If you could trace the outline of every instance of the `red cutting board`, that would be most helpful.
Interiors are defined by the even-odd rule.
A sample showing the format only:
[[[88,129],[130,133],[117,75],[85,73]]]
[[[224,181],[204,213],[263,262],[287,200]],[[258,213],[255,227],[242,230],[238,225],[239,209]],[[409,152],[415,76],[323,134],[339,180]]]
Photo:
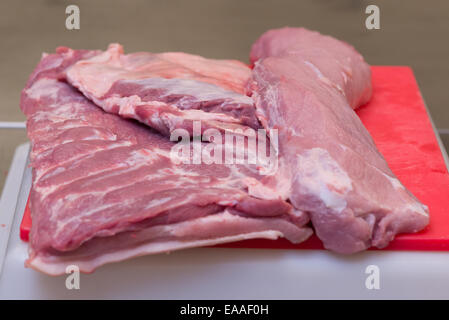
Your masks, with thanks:
[[[395,250],[449,250],[449,175],[423,100],[412,71],[409,67],[372,66],[373,96],[368,104],[358,109],[357,113],[372,136],[377,146],[386,159],[391,169],[401,181],[416,197],[429,206],[430,214],[430,225],[424,230],[419,233],[398,235],[386,249]],[[260,239],[248,240],[221,245],[218,247],[263,248],[323,249],[322,244],[316,236],[312,236],[308,241],[297,245],[292,244],[283,238],[275,241]],[[21,238],[27,242],[31,225],[30,211],[27,204],[20,231]]]

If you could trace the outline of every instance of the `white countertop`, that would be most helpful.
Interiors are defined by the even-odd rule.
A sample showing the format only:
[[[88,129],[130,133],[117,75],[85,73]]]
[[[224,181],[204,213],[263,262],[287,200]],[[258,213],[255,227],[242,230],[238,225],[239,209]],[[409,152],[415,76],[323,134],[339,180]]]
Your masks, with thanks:
[[[13,222],[9,231],[8,225],[0,229],[0,240],[2,244],[9,237],[8,249],[2,253],[0,248],[0,263],[4,255],[4,262],[0,277],[0,299],[208,299],[388,299],[392,298],[407,299],[427,298],[440,299],[449,299],[449,252],[430,252],[368,251],[350,256],[343,256],[320,250],[238,249],[210,248],[199,248],[164,254],[142,257],[101,267],[92,274],[80,274],[80,290],[68,290],[65,284],[67,276],[51,277],[23,267],[27,254],[27,244],[19,239],[19,229],[31,182],[31,171],[26,166],[29,144],[18,146],[0,204],[1,212],[0,224],[5,224],[9,219]],[[369,265],[377,265],[379,272],[379,289],[367,289],[366,284],[367,278],[373,275],[364,273]]]

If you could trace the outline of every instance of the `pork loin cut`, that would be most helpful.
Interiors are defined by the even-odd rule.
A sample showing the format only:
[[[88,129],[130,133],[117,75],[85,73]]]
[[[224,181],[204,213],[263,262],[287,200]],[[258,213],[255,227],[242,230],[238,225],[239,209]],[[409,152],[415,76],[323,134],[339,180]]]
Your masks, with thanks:
[[[353,109],[367,102],[371,94],[370,67],[351,46],[333,38],[301,28],[284,28],[266,32],[252,47],[251,60],[255,65],[250,86],[259,118],[267,130],[278,129],[279,136],[280,169],[277,177],[271,182],[274,188],[284,192],[283,198],[288,199],[296,209],[308,212],[317,235],[328,249],[344,253],[356,252],[372,246],[381,248],[386,246],[398,232],[418,232],[427,225],[429,219],[427,207],[419,202],[399,181],[391,171]]]

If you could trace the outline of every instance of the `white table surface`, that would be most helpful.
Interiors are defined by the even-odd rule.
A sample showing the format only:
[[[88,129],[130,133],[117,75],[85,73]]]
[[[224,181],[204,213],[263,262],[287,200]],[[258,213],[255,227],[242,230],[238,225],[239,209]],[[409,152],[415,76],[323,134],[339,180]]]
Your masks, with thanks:
[[[79,290],[68,290],[65,285],[66,276],[51,277],[23,267],[27,254],[27,244],[19,239],[19,228],[31,182],[31,171],[26,166],[29,144],[18,146],[0,204],[0,225],[12,219],[10,233],[7,226],[0,228],[0,240],[4,242],[8,235],[9,240],[0,277],[0,299],[194,299],[353,299],[382,299],[449,298],[449,252],[429,252],[369,251],[349,256],[343,256],[320,250],[236,249],[212,248],[199,248],[164,254],[141,257],[101,267],[92,274],[81,274]],[[368,265],[376,265],[379,269],[380,289],[367,289],[365,283],[368,276],[365,272]],[[0,263],[2,255],[0,246]]]

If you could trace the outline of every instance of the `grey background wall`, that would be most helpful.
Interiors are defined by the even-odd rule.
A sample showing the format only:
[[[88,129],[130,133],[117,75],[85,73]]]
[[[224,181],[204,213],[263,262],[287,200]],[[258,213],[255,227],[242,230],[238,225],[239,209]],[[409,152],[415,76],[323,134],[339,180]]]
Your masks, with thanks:
[[[181,0],[85,0],[81,1],[35,0],[1,0],[0,5],[0,42],[2,47],[0,53],[0,121],[23,121],[24,117],[19,110],[19,97],[26,80],[40,58],[42,52],[51,52],[58,46],[64,45],[76,48],[103,49],[111,42],[118,42],[124,45],[126,51],[185,51],[213,58],[233,58],[247,61],[250,45],[261,33],[270,28],[286,26],[302,26],[335,36],[352,44],[362,53],[371,65],[407,65],[413,68],[424,97],[428,105],[437,128],[449,128],[449,112],[448,108],[449,92],[449,0],[370,0],[335,0]],[[0,191],[3,185],[15,147],[27,139],[24,130],[0,130]],[[366,17],[365,9],[368,4],[377,4],[381,11],[381,30],[366,30],[364,22]],[[69,31],[65,27],[65,7],[70,4],[77,4],[81,12],[81,29]]]

